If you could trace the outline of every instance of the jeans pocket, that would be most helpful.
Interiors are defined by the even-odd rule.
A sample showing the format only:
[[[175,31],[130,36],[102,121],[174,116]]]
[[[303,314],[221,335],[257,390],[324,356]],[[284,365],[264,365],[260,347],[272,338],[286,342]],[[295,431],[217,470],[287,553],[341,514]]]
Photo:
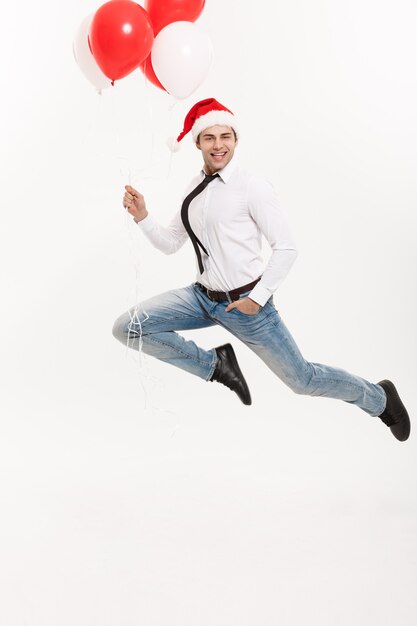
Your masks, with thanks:
[[[232,310],[236,312],[240,315],[242,315],[245,317],[256,317],[261,312],[262,308],[263,307],[259,307],[259,309],[255,312],[257,313],[246,313],[240,310],[237,307]]]
[[[235,312],[238,315],[249,318],[258,316],[261,312],[263,308],[262,306],[259,306],[258,310],[254,313],[246,313],[240,310],[239,308],[235,307],[231,310],[231,312]]]

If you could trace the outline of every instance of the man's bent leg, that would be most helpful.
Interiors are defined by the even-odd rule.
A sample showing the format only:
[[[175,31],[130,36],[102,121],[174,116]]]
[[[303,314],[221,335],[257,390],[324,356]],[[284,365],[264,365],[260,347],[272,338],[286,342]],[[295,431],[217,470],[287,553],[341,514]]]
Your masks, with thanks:
[[[142,349],[144,353],[196,375],[206,380],[210,379],[213,373],[217,359],[215,349],[205,350],[201,348],[192,340],[187,340],[175,331],[195,329],[212,326],[216,323],[209,318],[195,295],[193,288],[188,287],[168,291],[145,300],[122,315],[117,319],[113,327],[113,335],[127,347],[138,350]]]

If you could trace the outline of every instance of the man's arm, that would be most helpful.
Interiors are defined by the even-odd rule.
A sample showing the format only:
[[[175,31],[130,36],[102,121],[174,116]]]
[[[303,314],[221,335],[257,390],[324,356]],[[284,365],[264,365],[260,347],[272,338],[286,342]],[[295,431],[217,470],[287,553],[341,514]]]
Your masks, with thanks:
[[[167,228],[161,225],[147,212],[145,201],[143,195],[130,186],[125,186],[126,190],[123,201],[124,206],[133,217],[135,221],[145,235],[156,248],[167,254],[171,254],[177,251],[185,242],[188,236],[181,219],[181,211],[177,211]]]
[[[286,213],[281,204],[273,186],[269,181],[254,177],[249,183],[248,201],[250,214],[270,245],[272,251],[261,279],[247,296],[252,300],[263,306],[284,280],[293,264],[298,254],[290,229]]]

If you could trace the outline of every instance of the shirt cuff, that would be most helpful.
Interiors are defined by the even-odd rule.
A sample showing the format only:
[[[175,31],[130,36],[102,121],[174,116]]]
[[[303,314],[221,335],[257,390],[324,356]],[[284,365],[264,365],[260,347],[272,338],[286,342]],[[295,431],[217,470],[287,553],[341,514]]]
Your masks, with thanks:
[[[148,215],[140,221],[136,222],[143,232],[149,232],[154,229],[155,225],[155,221],[149,213],[148,214]]]
[[[248,297],[256,302],[262,306],[268,301],[272,294],[269,289],[264,287],[258,282],[253,289],[248,295]]]

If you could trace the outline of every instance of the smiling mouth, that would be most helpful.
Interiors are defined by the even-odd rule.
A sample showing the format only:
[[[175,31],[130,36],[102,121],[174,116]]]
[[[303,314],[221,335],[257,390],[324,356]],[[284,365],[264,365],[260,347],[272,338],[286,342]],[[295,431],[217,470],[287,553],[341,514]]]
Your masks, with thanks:
[[[216,160],[220,160],[228,153],[224,152],[220,152],[222,153],[211,153],[211,156]]]

